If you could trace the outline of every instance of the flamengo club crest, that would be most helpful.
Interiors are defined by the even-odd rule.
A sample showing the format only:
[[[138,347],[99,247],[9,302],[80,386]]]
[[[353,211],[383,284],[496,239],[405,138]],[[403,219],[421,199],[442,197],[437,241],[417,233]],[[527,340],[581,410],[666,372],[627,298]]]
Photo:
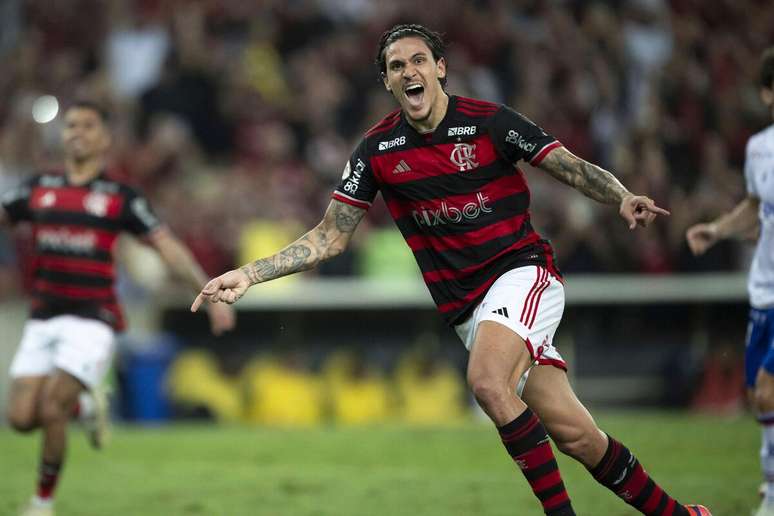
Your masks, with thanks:
[[[458,167],[460,172],[472,170],[478,167],[479,163],[475,161],[476,157],[474,152],[476,147],[476,144],[460,143],[456,143],[451,153],[450,158],[451,162]]]
[[[85,210],[96,216],[102,217],[107,214],[109,199],[107,195],[97,192],[93,192],[84,197],[83,203]]]

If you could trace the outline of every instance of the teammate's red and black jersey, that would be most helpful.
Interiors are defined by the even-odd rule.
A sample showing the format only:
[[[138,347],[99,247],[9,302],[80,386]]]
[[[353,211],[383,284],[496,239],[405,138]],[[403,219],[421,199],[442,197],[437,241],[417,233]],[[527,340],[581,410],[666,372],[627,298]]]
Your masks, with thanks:
[[[520,159],[537,166],[549,152],[562,145],[528,119],[506,106],[451,95],[445,117],[432,134],[420,134],[408,123],[400,110],[393,112],[368,131],[345,167],[341,182],[333,194],[333,198],[357,207],[368,208],[380,190],[391,214],[413,253],[433,299],[449,324],[458,324],[468,316],[500,275],[514,268],[527,265],[542,265],[560,279],[549,242],[543,239],[532,229],[529,212],[530,194],[523,172],[515,166]]]
[[[43,174],[32,177],[2,197],[1,204],[12,222],[31,222],[34,241],[32,299],[31,314],[33,318],[44,319],[63,314],[70,314],[102,320],[118,330],[124,329],[125,321],[114,291],[115,278],[113,249],[120,232],[126,231],[138,236],[145,236],[159,227],[160,223],[146,199],[131,187],[108,178],[103,174],[83,185],[70,184],[65,175]]]

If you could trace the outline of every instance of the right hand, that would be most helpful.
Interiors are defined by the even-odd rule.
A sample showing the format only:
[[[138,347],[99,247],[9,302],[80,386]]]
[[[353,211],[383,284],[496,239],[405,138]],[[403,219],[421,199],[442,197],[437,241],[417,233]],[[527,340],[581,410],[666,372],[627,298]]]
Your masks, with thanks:
[[[209,281],[197,296],[191,306],[191,311],[195,313],[205,300],[213,303],[224,302],[230,304],[234,303],[243,296],[251,284],[250,280],[245,272],[240,269],[234,269]]]
[[[689,248],[695,256],[702,255],[719,240],[719,237],[717,225],[713,223],[700,223],[689,228],[686,233],[686,238]]]

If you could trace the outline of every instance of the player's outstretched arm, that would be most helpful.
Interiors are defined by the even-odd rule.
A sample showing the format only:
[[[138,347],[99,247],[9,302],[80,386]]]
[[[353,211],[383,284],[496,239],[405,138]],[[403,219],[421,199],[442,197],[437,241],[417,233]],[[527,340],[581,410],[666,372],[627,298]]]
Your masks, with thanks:
[[[633,194],[627,190],[613,174],[576,156],[564,147],[558,147],[550,152],[538,166],[557,179],[574,188],[590,198],[606,204],[617,204],[619,208],[619,213],[632,230],[638,225],[645,227],[653,221],[657,215],[669,215],[668,211],[656,206],[653,200],[645,196]]]
[[[319,263],[342,253],[347,247],[355,229],[366,213],[365,209],[355,207],[336,200],[332,200],[321,222],[307,233],[272,256],[262,258],[213,279],[202,289],[191,306],[191,311],[196,311],[205,300],[215,303],[222,302],[232,304],[242,297],[250,286],[313,268]]]
[[[157,251],[174,275],[184,281],[191,287],[194,292],[198,292],[207,282],[206,275],[186,245],[181,241],[166,227],[160,227],[152,232],[149,236],[150,243]],[[236,318],[233,309],[225,305],[212,305],[208,311],[210,329],[214,335],[219,335],[234,328]]]
[[[760,200],[756,197],[748,196],[733,209],[710,223],[701,223],[690,227],[686,232],[686,240],[693,254],[697,256],[704,254],[707,250],[720,240],[731,237],[745,235],[757,230],[759,222],[758,213]]]

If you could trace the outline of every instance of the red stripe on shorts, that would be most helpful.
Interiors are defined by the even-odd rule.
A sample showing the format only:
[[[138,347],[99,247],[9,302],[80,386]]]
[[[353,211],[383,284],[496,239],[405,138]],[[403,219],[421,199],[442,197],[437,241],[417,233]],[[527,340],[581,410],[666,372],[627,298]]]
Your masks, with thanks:
[[[547,269],[537,267],[537,271],[538,273],[536,281],[525,300],[525,304],[523,310],[520,320],[521,323],[529,327],[528,321],[532,318],[533,308],[536,308],[535,302],[536,298],[541,291],[544,282],[548,273]]]
[[[547,269],[545,269],[545,274],[543,283],[538,290],[532,311],[531,318],[530,316],[529,321],[526,326],[531,329],[534,323],[536,316],[539,304],[542,297],[543,292],[547,289],[550,284],[550,275]]]

